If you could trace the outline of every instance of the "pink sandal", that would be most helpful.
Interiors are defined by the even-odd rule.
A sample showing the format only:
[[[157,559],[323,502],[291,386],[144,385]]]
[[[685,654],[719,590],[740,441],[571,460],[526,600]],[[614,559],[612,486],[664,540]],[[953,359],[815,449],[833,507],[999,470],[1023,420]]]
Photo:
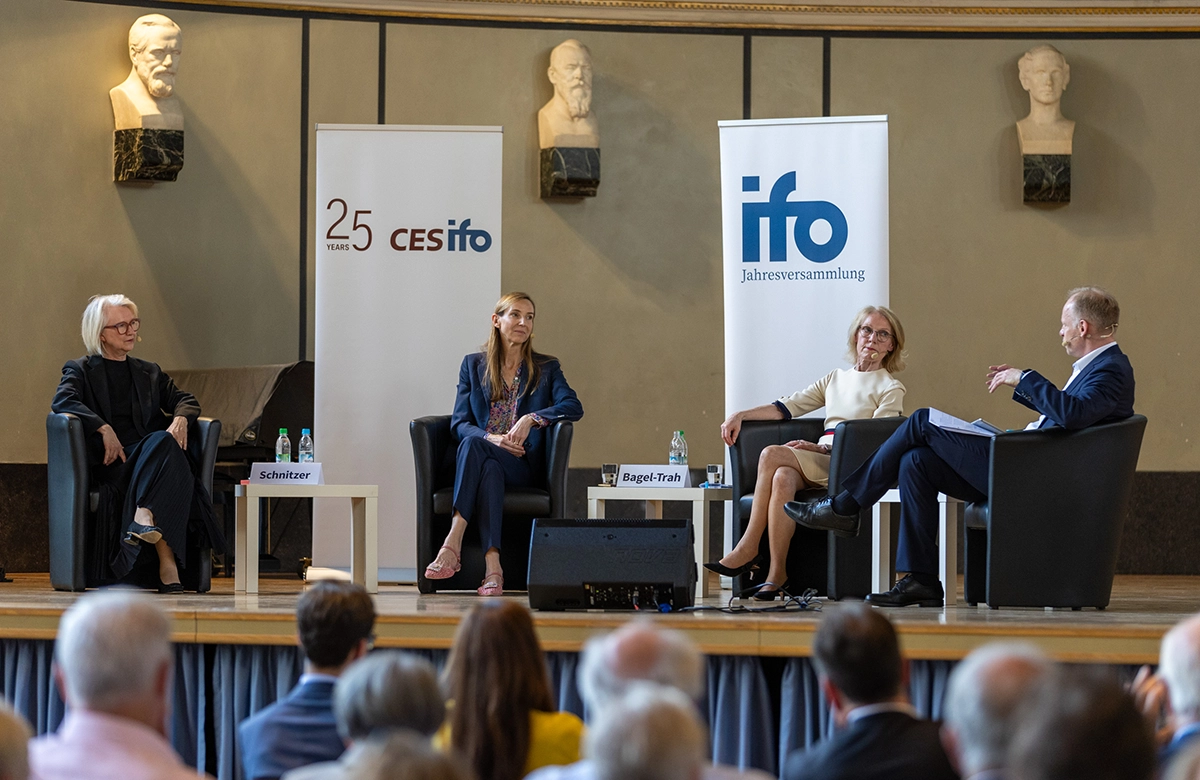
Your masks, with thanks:
[[[503,594],[503,574],[499,572],[493,572],[487,574],[481,585],[477,590],[478,595],[483,596],[498,596]]]
[[[461,568],[459,553],[447,545],[442,545],[435,560],[426,567],[425,574],[426,579],[434,580],[447,579],[455,575]],[[449,553],[453,558],[453,563],[443,562],[441,554],[443,550]]]

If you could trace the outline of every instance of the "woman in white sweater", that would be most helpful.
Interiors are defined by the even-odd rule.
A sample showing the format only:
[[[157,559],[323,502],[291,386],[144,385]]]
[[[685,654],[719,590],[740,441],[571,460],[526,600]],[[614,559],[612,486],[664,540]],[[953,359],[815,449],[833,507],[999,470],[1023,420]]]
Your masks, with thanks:
[[[801,490],[828,486],[830,454],[836,425],[850,419],[895,417],[901,414],[905,386],[892,376],[903,369],[904,329],[895,314],[885,307],[868,306],[856,315],[848,334],[850,369],[836,369],[807,388],[769,404],[734,413],[721,425],[722,438],[729,445],[736,443],[743,421],[789,419],[825,407],[824,433],[816,443],[798,440],[765,448],[760,455],[752,507],[747,530],[733,550],[718,562],[705,563],[707,569],[732,577],[758,567],[763,562],[758,552],[762,533],[768,532],[770,560],[767,578],[753,595],[758,600],[773,600],[785,586],[787,554],[796,525],[784,512],[783,506]]]

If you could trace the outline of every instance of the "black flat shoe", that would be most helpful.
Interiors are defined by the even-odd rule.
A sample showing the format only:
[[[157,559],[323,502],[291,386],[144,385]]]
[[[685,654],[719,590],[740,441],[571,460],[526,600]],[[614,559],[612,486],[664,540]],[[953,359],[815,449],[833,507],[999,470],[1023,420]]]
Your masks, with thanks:
[[[158,591],[161,594],[179,594],[184,592],[184,586],[179,582],[160,585]]]
[[[832,498],[827,496],[813,502],[787,502],[784,506],[785,513],[797,523],[805,527],[816,530],[831,531],[840,536],[847,537],[857,536],[859,532],[859,518],[858,514],[851,516],[841,515],[834,511],[832,504]]]
[[[915,604],[922,607],[935,607],[939,608],[944,606],[944,591],[940,582],[935,585],[923,585],[919,583],[909,574],[904,577],[890,590],[886,592],[869,594],[866,598],[866,602],[874,606],[887,607],[903,607]]]
[[[742,591],[738,595],[739,598],[751,598],[761,601],[773,601],[778,596],[785,591],[786,583],[781,587],[772,582],[767,581]]]
[[[135,527],[140,528],[145,530],[137,531],[131,530],[127,531],[123,541],[128,544],[135,546],[140,542],[144,542],[151,545],[155,544],[162,539],[163,535],[161,529],[156,526],[143,526],[135,524]]]
[[[760,554],[744,565],[736,567],[729,567],[720,563],[720,561],[708,562],[704,564],[705,568],[720,575],[730,577],[739,576],[759,567],[763,560],[763,556]]]

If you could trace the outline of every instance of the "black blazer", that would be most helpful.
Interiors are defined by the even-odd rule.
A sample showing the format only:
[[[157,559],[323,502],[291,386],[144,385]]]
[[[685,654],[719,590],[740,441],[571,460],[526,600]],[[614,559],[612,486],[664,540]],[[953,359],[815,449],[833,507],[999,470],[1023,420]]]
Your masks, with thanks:
[[[94,355],[67,362],[63,367],[61,379],[51,406],[53,413],[72,413],[81,420],[88,443],[89,458],[94,466],[103,460],[103,441],[97,430],[113,418],[103,357]],[[128,356],[140,415],[134,415],[134,426],[143,438],[151,432],[165,430],[176,415],[189,419],[189,429],[200,414],[199,404],[192,394],[179,390],[171,379],[157,364]]]
[[[484,354],[480,352],[466,355],[461,364],[455,405],[451,421],[452,431],[456,441],[486,435],[486,426],[491,406],[490,395],[482,377],[486,367]],[[561,420],[578,421],[583,415],[583,408],[575,393],[568,384],[557,360],[534,356],[540,358],[541,375],[538,385],[527,393],[524,388],[518,401],[517,418],[533,411],[550,424]],[[542,429],[535,427],[529,433],[525,447],[526,457],[534,474],[544,473],[545,467],[545,435]]]
[[[958,776],[951,765],[940,742],[938,725],[934,722],[916,719],[902,712],[889,711],[866,716],[856,721],[830,738],[806,751],[796,751],[786,759],[782,780],[957,780]]]

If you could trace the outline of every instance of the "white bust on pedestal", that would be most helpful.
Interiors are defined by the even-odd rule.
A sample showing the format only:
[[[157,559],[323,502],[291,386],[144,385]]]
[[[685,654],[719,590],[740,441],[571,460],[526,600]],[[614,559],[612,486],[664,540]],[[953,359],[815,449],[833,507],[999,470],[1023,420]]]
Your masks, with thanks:
[[[1072,155],[1072,141],[1075,122],[1064,117],[1061,110],[1061,98],[1070,80],[1070,68],[1061,52],[1049,45],[1039,45],[1026,52],[1019,61],[1018,66],[1021,86],[1030,94],[1030,115],[1016,123],[1022,155]]]
[[[132,68],[126,80],[110,90],[116,130],[137,129],[156,129],[183,130],[183,116],[179,100],[174,95],[175,78],[181,53],[181,32],[179,26],[166,16],[153,14],[139,17],[130,29],[128,45]]]
[[[538,111],[539,145],[541,149],[558,148],[599,148],[598,121],[591,109],[592,89],[592,67],[589,49],[578,40],[570,39],[558,45],[551,52],[548,76],[555,89],[554,97]]]

